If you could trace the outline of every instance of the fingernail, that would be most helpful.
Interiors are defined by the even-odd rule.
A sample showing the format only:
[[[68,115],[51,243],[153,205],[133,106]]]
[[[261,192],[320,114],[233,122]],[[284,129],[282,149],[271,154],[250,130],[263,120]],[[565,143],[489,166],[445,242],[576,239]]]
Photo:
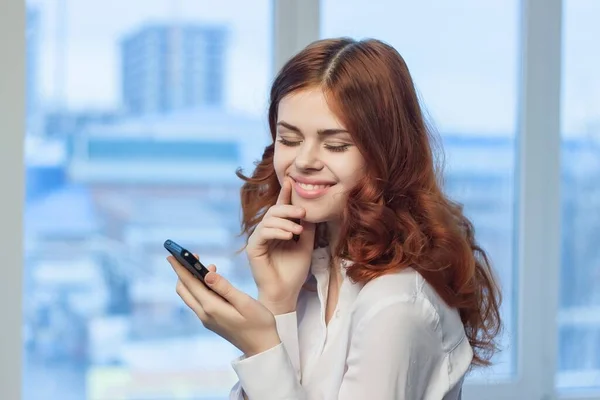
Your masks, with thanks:
[[[209,284],[213,284],[216,280],[216,277],[214,273],[210,273],[206,275],[204,281]]]

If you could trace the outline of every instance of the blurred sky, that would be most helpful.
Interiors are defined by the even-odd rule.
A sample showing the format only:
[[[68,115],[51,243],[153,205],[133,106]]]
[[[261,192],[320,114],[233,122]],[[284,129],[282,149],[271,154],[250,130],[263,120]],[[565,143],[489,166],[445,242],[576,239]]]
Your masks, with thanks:
[[[517,0],[458,0],[453,2],[394,0],[322,0],[322,37],[349,35],[357,38],[374,37],[389,42],[403,55],[412,73],[427,110],[440,130],[469,134],[512,135],[515,130],[519,83],[519,51],[520,5]],[[28,4],[40,7],[42,12],[40,77],[42,100],[49,104],[64,93],[68,107],[75,109],[117,107],[120,101],[119,39],[148,22],[179,20],[225,24],[231,31],[230,47],[227,55],[226,88],[227,107],[234,111],[249,113],[261,117],[265,115],[267,90],[271,79],[272,13],[270,0],[129,0],[125,2],[115,0],[28,0]],[[600,2],[593,0],[565,0],[565,30],[563,100],[563,126],[567,132],[582,132],[600,124],[600,28]],[[66,4],[66,82],[62,91],[56,85],[56,51],[57,5],[62,1]]]

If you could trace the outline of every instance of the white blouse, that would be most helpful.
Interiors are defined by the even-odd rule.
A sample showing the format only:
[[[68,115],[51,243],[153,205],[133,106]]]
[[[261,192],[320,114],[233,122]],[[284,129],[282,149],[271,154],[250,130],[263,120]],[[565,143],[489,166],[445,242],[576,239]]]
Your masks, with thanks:
[[[250,400],[359,400],[369,399],[386,400],[460,400],[462,383],[472,361],[473,353],[457,310],[448,307],[431,286],[413,268],[376,278],[365,285],[355,284],[349,280],[342,265],[343,282],[340,289],[337,307],[328,325],[324,324],[329,278],[329,252],[326,247],[314,250],[311,268],[312,275],[316,281],[317,293],[302,289],[295,312],[276,316],[277,329],[282,343],[271,349],[248,358],[242,356],[233,361],[232,365],[239,379],[230,394],[230,400],[243,400],[242,388]]]

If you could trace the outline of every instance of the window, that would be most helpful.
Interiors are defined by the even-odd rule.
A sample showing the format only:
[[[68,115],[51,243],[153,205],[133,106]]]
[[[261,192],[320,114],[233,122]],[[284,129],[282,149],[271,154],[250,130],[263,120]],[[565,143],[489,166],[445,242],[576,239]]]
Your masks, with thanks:
[[[446,157],[446,192],[454,199],[464,204],[466,213],[473,221],[479,242],[489,254],[503,286],[504,303],[502,310],[506,333],[501,344],[504,349],[494,361],[493,371],[484,373],[495,380],[512,378],[515,374],[516,328],[513,323],[516,319],[516,275],[513,266],[515,234],[514,215],[515,194],[514,187],[517,96],[519,5],[517,1],[490,1],[463,0],[456,2],[401,2],[389,0],[374,2],[355,0],[323,0],[321,8],[321,37],[350,36],[358,39],[372,37],[383,40],[395,47],[407,63],[424,106],[442,139]],[[474,380],[482,377],[475,374],[469,379]]]
[[[239,180],[234,174],[236,167],[250,168],[269,138],[265,122],[268,88],[272,73],[271,1],[221,1],[171,0],[120,2],[28,0],[27,5],[27,109],[28,131],[26,136],[27,198],[25,209],[24,330],[25,362],[23,398],[27,400],[112,399],[194,399],[225,398],[236,379],[229,363],[239,352],[228,343],[205,329],[175,293],[176,278],[166,259],[167,253],[161,244],[170,237],[212,261],[240,287],[253,295],[254,288],[243,256],[233,255],[242,243],[235,238],[239,230]]]
[[[562,250],[558,323],[558,343],[559,359],[556,384],[560,391],[567,392],[580,391],[584,389],[600,389],[600,248],[599,244],[600,232],[600,111],[598,107],[600,103],[600,55],[596,50],[600,29],[597,22],[600,17],[600,2],[588,0],[565,0],[563,8],[563,76],[562,99]]]
[[[164,239],[176,239],[204,255],[234,278],[234,283],[250,293],[254,290],[249,272],[232,252],[237,249],[239,180],[231,173],[237,165],[249,169],[268,138],[265,121],[266,97],[272,69],[316,37],[344,36],[381,38],[396,47],[408,63],[425,107],[442,138],[446,152],[446,191],[463,204],[482,244],[489,252],[504,287],[504,349],[493,368],[468,377],[463,398],[492,400],[554,398],[595,399],[600,391],[599,205],[600,201],[600,83],[597,45],[599,6],[594,0],[537,0],[433,2],[334,0],[245,1],[165,0],[122,2],[27,0],[26,50],[15,52],[15,40],[0,42],[1,54],[8,54],[2,68],[0,98],[11,109],[0,120],[3,132],[0,162],[6,196],[0,197],[2,249],[9,259],[21,221],[12,214],[22,182],[11,174],[23,166],[16,154],[21,154],[19,103],[26,109],[25,155],[26,181],[23,293],[9,293],[20,271],[7,267],[0,306],[7,323],[0,361],[0,397],[15,398],[15,384],[23,385],[23,399],[224,399],[235,377],[227,361],[238,355],[234,348],[203,329],[174,293],[175,278],[165,261]],[[0,18],[7,37],[17,37],[23,10],[18,0],[5,0]],[[12,296],[23,303],[24,381],[15,372],[17,334]],[[26,102],[21,102],[22,90],[5,82],[26,74]],[[562,95],[558,90],[562,38]],[[558,203],[559,181],[562,192],[560,209]],[[563,169],[557,168],[560,149]],[[26,69],[20,64],[26,51]]]

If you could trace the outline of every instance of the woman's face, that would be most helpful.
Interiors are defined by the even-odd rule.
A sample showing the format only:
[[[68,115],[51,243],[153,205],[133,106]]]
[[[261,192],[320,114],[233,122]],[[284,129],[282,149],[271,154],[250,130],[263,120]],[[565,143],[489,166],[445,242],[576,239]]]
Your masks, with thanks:
[[[328,106],[322,91],[318,89],[308,89],[290,94],[281,100],[278,107],[278,116],[274,158],[274,168],[281,185],[285,177],[291,178],[293,183],[292,204],[302,207],[306,210],[306,221],[315,223],[338,220],[347,202],[347,193],[353,188],[364,173],[365,161],[351,137]]]

